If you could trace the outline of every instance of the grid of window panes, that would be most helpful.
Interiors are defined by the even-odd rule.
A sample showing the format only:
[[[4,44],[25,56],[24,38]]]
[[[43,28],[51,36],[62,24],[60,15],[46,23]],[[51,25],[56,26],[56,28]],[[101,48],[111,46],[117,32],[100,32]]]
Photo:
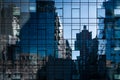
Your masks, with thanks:
[[[32,80],[36,78],[44,79],[48,80],[53,78],[56,80],[63,80],[67,77],[72,80],[78,79],[80,78],[84,80],[94,79],[93,75],[96,75],[98,77],[102,76],[101,80],[105,78],[119,79],[120,73],[120,45],[120,1],[118,0],[0,0],[0,57],[1,61],[0,62],[0,80],[15,79],[30,79]],[[75,43],[77,39],[77,35],[82,34],[85,24],[87,32],[91,32],[92,38],[90,41],[86,40],[86,44],[82,45],[82,41],[84,42],[84,40],[79,40],[81,44],[76,44],[83,47],[81,49],[75,47]],[[71,62],[67,59],[68,53],[72,54],[72,59],[70,58]],[[78,40],[84,38],[80,35]],[[82,57],[82,53],[84,53],[84,60]],[[108,72],[113,71],[112,74]],[[65,41],[68,40],[69,44]],[[46,76],[44,72],[47,72]],[[101,74],[107,74],[105,76]],[[57,24],[57,20],[58,22],[60,24]],[[114,77],[109,77],[112,75]],[[22,74],[25,73],[26,75]],[[71,51],[72,48],[72,53]],[[61,59],[63,60],[58,60]]]

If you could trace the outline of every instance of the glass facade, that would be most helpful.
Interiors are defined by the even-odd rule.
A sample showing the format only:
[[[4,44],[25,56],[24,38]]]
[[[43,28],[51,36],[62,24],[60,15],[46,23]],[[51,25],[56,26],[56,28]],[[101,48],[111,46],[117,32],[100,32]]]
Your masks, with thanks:
[[[99,80],[114,80],[119,79],[120,73],[120,0],[0,0],[0,80],[9,80],[13,79],[26,80],[41,80]]]
[[[32,8],[32,10],[34,10],[33,7],[36,8],[37,8],[35,12],[34,11],[30,12],[30,17],[29,19],[21,29],[20,34],[20,40],[19,44],[21,48],[22,51],[20,52],[24,53],[35,54],[37,53],[40,57],[44,57],[49,55],[54,56],[55,56],[55,46],[56,48],[55,39],[55,15],[56,17],[54,8],[54,2],[50,1],[51,2],[42,1],[38,1],[36,7],[35,4]]]
[[[100,50],[104,51],[104,55],[106,55],[106,60],[109,60],[113,62],[117,62],[118,64],[119,60],[119,55],[118,51],[120,50],[119,47],[119,32],[120,34],[119,27],[119,22],[120,24],[119,17],[119,4],[116,3],[119,1],[115,0],[115,1],[110,0],[108,1],[107,1],[103,3],[103,7],[100,9],[103,9],[106,11],[101,11],[106,14],[102,17],[98,16],[99,20],[99,31],[100,31],[99,33],[99,38],[98,36],[99,40],[99,45],[101,45],[101,42],[102,44],[104,40],[104,46],[103,50],[102,48],[100,48],[102,46],[99,46],[99,51]],[[101,30],[102,25],[100,24],[104,24],[104,26]],[[97,52],[101,55],[102,53]],[[100,36],[101,34],[102,36],[101,38]],[[99,8],[98,11],[100,10]],[[102,19],[102,23],[101,21]]]

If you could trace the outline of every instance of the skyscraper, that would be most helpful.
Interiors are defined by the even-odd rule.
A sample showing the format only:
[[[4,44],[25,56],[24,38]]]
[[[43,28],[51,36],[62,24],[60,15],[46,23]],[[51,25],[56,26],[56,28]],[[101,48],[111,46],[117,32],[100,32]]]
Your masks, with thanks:
[[[89,58],[91,54],[90,53],[90,49],[92,38],[92,32],[90,32],[87,30],[87,26],[85,25],[84,24],[82,32],[76,34],[75,49],[75,50],[79,50],[80,52],[80,60],[79,58],[78,64],[81,64],[79,66],[80,74],[80,78],[84,80],[88,80],[89,78],[89,72],[88,74],[89,70]]]
[[[31,8],[32,11],[30,11],[30,17],[27,22],[23,25],[20,31],[20,37],[19,35],[20,41],[18,45],[20,45],[21,49],[21,53],[26,54],[24,53],[31,54],[35,54],[41,57],[42,58],[50,55],[53,56],[57,56],[57,43],[58,43],[55,36],[56,32],[57,28],[56,30],[55,21],[57,16],[55,12],[55,10],[54,1],[48,1],[50,0],[44,1],[41,0],[39,1],[40,0],[36,1],[36,5],[35,5],[32,7]]]
[[[118,0],[110,0],[108,1],[107,1],[103,3],[103,7],[99,9],[98,10],[98,11],[102,11],[102,15],[99,15],[103,17],[99,17],[98,15],[99,22],[99,29],[98,27],[99,37],[98,35],[99,41],[99,55],[105,54],[106,55],[106,59],[111,61],[114,62],[118,62],[116,63],[120,62],[119,57],[120,59],[119,54],[120,49],[119,45],[120,41],[118,40],[120,39],[119,32],[120,32],[119,29],[120,31],[119,26],[120,21],[119,18],[120,20],[119,7],[120,5],[118,4],[120,1]],[[100,24],[104,24],[102,25],[100,25]]]
[[[80,55],[83,60],[84,58],[83,63],[86,63],[84,62],[86,58],[87,61],[87,57],[89,53],[89,48],[91,43],[90,43],[92,39],[92,33],[88,31],[86,25],[84,25],[84,27],[82,31],[82,32],[76,34],[75,48],[75,50],[79,50],[80,51]]]
[[[6,2],[5,4],[6,0],[5,0],[1,0],[0,3],[1,4],[0,9],[0,50],[1,52],[5,51],[7,53],[3,54],[6,55],[6,59],[8,59],[11,55],[12,57],[12,53],[7,51],[8,46],[8,44],[10,48],[11,45],[15,45],[17,40],[17,36],[19,32],[20,27],[19,24],[20,9],[20,7],[15,6],[18,4],[14,3],[13,4],[11,3],[6,4]],[[8,1],[9,1],[11,0],[7,0]]]
[[[105,2],[103,2],[103,4],[102,8],[99,8],[98,11],[99,26],[98,30],[99,34],[98,38],[99,40],[99,46],[98,50],[99,48],[98,54],[99,52],[99,56],[104,55],[106,56],[106,66],[108,70],[108,75],[110,80],[114,80],[112,79],[116,77],[111,77],[116,75],[116,73],[113,73],[116,72],[117,67],[115,66],[118,66],[120,62],[120,53],[119,55],[120,49],[120,34],[119,36],[120,32],[120,12],[119,14],[120,7],[120,3],[119,5],[120,1],[118,0],[109,0]],[[117,76],[116,79],[119,79]],[[117,75],[118,74],[120,73],[117,73]],[[102,24],[104,25],[101,25]]]

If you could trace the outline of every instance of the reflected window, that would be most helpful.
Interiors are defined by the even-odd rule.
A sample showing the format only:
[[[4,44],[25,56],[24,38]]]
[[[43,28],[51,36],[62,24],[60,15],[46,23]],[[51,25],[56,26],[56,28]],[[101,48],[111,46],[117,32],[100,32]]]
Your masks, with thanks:
[[[114,12],[115,17],[116,16],[120,16],[120,9],[115,9]]]
[[[96,11],[99,11],[97,13],[97,17],[100,18],[104,18],[105,16],[105,9],[100,8]]]
[[[115,28],[116,30],[120,30],[120,19],[118,19],[115,24],[116,25]]]
[[[30,3],[30,12],[36,12],[36,3]]]
[[[29,5],[28,3],[21,3],[21,12],[29,12],[29,7],[28,9]]]
[[[115,31],[115,38],[120,38],[120,31]]]

